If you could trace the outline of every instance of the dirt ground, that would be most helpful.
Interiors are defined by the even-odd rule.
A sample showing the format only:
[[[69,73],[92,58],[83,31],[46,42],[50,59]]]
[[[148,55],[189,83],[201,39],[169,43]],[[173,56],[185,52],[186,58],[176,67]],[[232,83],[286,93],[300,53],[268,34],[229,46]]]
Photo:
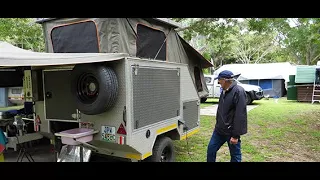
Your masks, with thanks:
[[[56,162],[55,154],[52,149],[52,145],[48,144],[40,144],[27,149],[27,150],[31,156],[35,163],[36,162]],[[92,154],[90,160],[90,162],[123,162],[124,160],[111,157],[100,157],[102,156],[96,154]],[[9,149],[4,152],[5,163],[6,162],[17,162],[17,159],[19,155],[20,150],[14,151],[13,149]],[[29,162],[29,161],[25,155],[22,162]]]
[[[41,145],[37,145],[31,148],[27,148],[27,151],[31,156],[35,162],[54,162],[54,154],[52,150],[51,151],[52,146],[50,145],[44,144]],[[17,160],[20,150],[14,151],[13,149],[9,149],[4,152],[5,162],[17,162]],[[22,162],[29,162],[26,156],[25,155]]]

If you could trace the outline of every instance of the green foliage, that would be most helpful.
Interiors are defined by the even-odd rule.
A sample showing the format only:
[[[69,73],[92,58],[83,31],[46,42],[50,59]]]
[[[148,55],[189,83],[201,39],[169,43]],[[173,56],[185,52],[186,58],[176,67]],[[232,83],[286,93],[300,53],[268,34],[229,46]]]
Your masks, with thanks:
[[[45,43],[44,44],[43,32],[41,26],[41,25],[35,23],[35,19],[29,18],[0,18],[0,41],[5,41],[22,48],[26,49],[30,49],[36,51],[44,51]]]
[[[306,64],[310,65],[315,64],[319,60],[320,54],[320,18],[314,18],[246,18],[242,19],[224,18],[173,18],[177,21],[187,26],[181,30],[180,34],[189,42],[194,40],[198,41],[194,46],[196,49],[206,47],[202,53],[207,60],[213,59],[216,68],[223,64],[234,63],[252,63],[275,62],[289,62],[299,64]],[[198,40],[199,35],[206,38]]]
[[[232,52],[237,59],[238,62],[245,63],[255,63],[274,62],[274,59],[268,59],[270,58],[270,54],[274,53],[277,47],[274,43],[275,35],[272,33],[265,34],[261,33],[256,33],[252,32],[248,32],[240,33],[236,35],[235,45]]]
[[[171,18],[174,20],[181,23],[185,26],[179,33],[182,37],[193,45],[197,50],[201,49],[200,53],[209,61],[212,59],[216,69],[223,64],[236,63],[251,63],[274,62],[290,62],[298,64],[316,64],[320,57],[320,18],[246,18],[242,19],[228,18]],[[44,51],[45,44],[41,25],[35,23],[35,19],[29,18],[0,18],[0,41],[5,41],[25,49],[30,49],[34,51]]]
[[[182,35],[187,41],[192,42],[195,38],[197,42],[195,48],[205,47],[205,49],[202,53],[206,59],[210,60],[213,59],[213,62],[216,68],[224,64],[235,63],[251,63],[270,62],[274,62],[276,58],[274,58],[280,45],[273,44],[277,35],[271,31],[267,33],[256,33],[252,31],[248,31],[248,25],[251,21],[245,20],[239,21],[239,19],[227,18],[197,18],[185,19],[179,18],[181,19],[174,19],[187,26],[188,27],[183,28]],[[200,39],[198,38],[202,36],[205,38]]]
[[[314,64],[318,61],[320,54],[320,40],[319,38],[320,22],[318,18],[299,18],[295,19],[281,18],[269,19],[271,18],[261,19],[256,18],[249,20],[249,26],[250,30],[255,30],[259,32],[267,32],[274,31],[278,33],[279,42],[285,49],[288,59],[294,59],[297,64],[307,64],[309,65]],[[292,24],[290,27],[290,23]]]

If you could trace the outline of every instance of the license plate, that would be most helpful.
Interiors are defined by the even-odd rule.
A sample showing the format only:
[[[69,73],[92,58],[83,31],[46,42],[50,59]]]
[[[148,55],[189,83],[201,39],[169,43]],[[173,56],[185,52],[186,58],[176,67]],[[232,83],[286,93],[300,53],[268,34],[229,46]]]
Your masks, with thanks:
[[[115,127],[107,126],[102,126],[101,129],[101,135],[103,140],[110,142],[115,142],[116,138],[115,139],[116,130],[115,132]]]

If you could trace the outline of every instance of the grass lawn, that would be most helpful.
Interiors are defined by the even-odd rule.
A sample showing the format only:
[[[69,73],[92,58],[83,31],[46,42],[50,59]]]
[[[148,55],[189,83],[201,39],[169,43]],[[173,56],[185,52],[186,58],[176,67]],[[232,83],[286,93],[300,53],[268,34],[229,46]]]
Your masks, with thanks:
[[[201,103],[200,106],[200,108],[202,108],[210,106],[216,104],[218,104],[219,99],[217,98],[208,98],[206,102],[205,103]]]
[[[0,107],[0,111],[2,111],[15,110],[20,109],[24,107],[23,105],[18,105],[20,106],[14,106],[4,107]]]
[[[318,103],[314,104],[308,103],[299,103],[295,101],[287,101],[286,98],[281,98],[277,103],[272,99],[266,100],[254,101],[254,105],[260,105],[248,113],[248,134],[241,136],[242,146],[243,162],[295,162],[299,161],[304,162],[320,162],[320,106]],[[211,137],[215,121],[215,116],[201,116],[201,120],[200,131],[186,140],[180,141],[175,141],[176,155],[176,161],[181,162],[205,162],[207,145]],[[230,158],[227,144],[225,143],[217,153],[217,162],[228,162]],[[217,103],[217,99],[209,99],[206,103],[201,103],[201,108]]]

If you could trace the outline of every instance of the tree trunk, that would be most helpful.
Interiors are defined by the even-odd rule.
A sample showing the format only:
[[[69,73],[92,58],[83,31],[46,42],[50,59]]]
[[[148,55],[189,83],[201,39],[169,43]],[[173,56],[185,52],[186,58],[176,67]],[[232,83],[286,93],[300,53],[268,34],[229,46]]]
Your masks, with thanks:
[[[310,65],[310,44],[306,44],[306,48],[305,46],[306,50],[305,57],[306,61],[306,65]]]

